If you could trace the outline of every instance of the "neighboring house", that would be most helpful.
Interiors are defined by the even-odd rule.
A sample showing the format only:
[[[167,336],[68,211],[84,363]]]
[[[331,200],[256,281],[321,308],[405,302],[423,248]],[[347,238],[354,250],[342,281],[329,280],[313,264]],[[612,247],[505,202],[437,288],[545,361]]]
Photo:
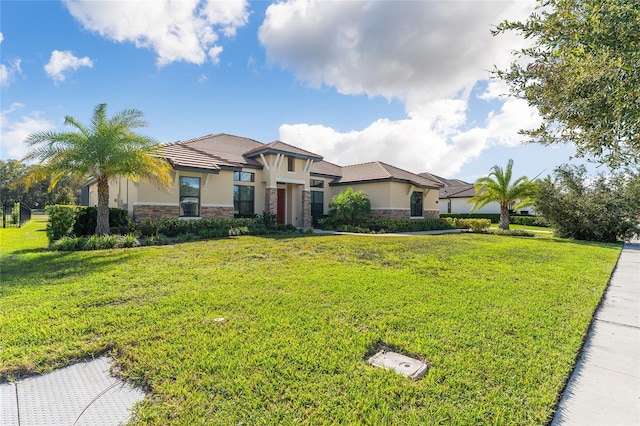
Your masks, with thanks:
[[[225,134],[217,134],[163,145],[163,154],[173,167],[173,188],[169,193],[144,182],[135,183],[121,177],[110,181],[110,206],[126,209],[135,220],[169,217],[182,218],[227,218],[247,216],[268,212],[277,215],[278,223],[307,228],[311,226],[313,216],[320,217],[327,214],[330,199],[348,187],[366,192],[372,206],[372,216],[382,218],[439,217],[438,198],[442,183],[381,162],[373,162],[342,167],[325,161],[322,156],[279,141],[266,144],[247,138]],[[97,192],[95,183],[89,185],[89,205],[97,205]]]
[[[439,214],[469,214],[473,205],[469,200],[475,195],[475,187],[473,183],[469,183],[458,179],[448,179],[429,173],[420,173],[419,175],[425,178],[439,182],[443,185],[439,191]],[[473,214],[500,214],[500,205],[496,202],[492,202],[474,211]],[[534,214],[533,207],[526,207],[515,212],[518,214],[527,215]]]

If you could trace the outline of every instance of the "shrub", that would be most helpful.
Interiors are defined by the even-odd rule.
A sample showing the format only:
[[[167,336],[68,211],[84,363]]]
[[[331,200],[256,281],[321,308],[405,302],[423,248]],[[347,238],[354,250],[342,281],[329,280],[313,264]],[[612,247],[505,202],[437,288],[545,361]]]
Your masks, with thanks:
[[[268,229],[277,227],[277,214],[270,213],[270,212],[263,211],[262,215],[260,215],[256,217],[256,221]]]
[[[21,209],[20,207],[20,203],[18,202],[13,205],[10,216],[11,216],[10,222],[14,225],[19,224],[20,218],[20,213]]]
[[[177,236],[176,241],[180,243],[194,241],[199,239],[199,237],[191,232],[186,232],[188,233],[181,234]]]
[[[533,232],[525,230],[517,229],[511,229],[507,230],[501,229],[486,228],[475,232],[491,234],[509,236],[532,237],[536,236]]]
[[[120,237],[116,245],[116,248],[128,248],[140,246],[140,244],[138,240],[134,234],[127,234]]]
[[[249,230],[246,226],[244,227],[237,227],[229,229],[228,234],[230,236],[236,236],[245,235],[249,234]]]
[[[80,206],[82,207],[78,207],[76,220],[74,224],[73,234],[80,236],[88,236],[95,233],[97,222],[97,207]],[[118,228],[123,227],[127,227],[126,233],[129,231],[128,226],[130,221],[127,210],[115,208],[109,208],[109,224],[111,233],[119,234],[123,232]]]
[[[118,236],[110,235],[92,235],[87,237],[84,244],[82,248],[84,250],[93,250],[110,249],[115,247],[118,242]]]
[[[51,249],[58,251],[74,251],[81,250],[85,243],[86,238],[82,237],[77,237],[63,236],[51,244]]]
[[[520,225],[530,226],[549,227],[549,223],[545,219],[540,216],[519,216],[510,216],[510,223]]]
[[[499,223],[500,214],[488,214],[490,213],[484,214],[480,213],[476,214],[477,213],[469,214],[453,214],[449,213],[447,214],[440,214],[441,219],[442,218],[467,219],[488,219],[495,224]]]
[[[350,186],[346,190],[338,194],[332,198],[329,204],[330,209],[329,214],[339,224],[355,225],[369,218],[371,207],[367,194],[363,191],[354,191]]]
[[[587,179],[585,166],[565,166],[558,167],[554,172],[554,179],[548,177],[539,183],[535,206],[536,210],[552,225],[556,234],[561,237],[595,241],[614,242],[619,239],[627,239],[638,234],[637,226],[640,216],[640,174],[631,172],[624,174],[600,175],[593,179]]]
[[[337,225],[335,219],[332,217],[328,216],[323,218],[319,218],[317,221],[317,227],[320,229],[326,230],[330,230],[335,229]]]
[[[69,236],[73,235],[73,229],[76,219],[78,208],[77,206],[69,205],[55,205],[51,206],[47,206],[46,211],[48,215],[48,222],[46,228],[46,233],[49,240],[51,242],[55,241],[65,236]]]
[[[218,238],[227,237],[228,235],[228,230],[224,229],[210,228],[212,229],[200,229],[197,234],[200,238],[209,239],[214,238]]]
[[[491,225],[491,219],[469,219],[455,218],[451,218],[452,226],[457,229],[470,229],[475,232],[481,231],[481,230],[489,228]]]
[[[375,233],[375,231],[372,231],[370,228],[366,227],[357,226],[349,225],[340,225],[337,230],[341,232],[362,233]]]
[[[166,236],[162,234],[157,234],[148,237],[144,245],[154,246],[167,245],[171,243],[171,240]]]

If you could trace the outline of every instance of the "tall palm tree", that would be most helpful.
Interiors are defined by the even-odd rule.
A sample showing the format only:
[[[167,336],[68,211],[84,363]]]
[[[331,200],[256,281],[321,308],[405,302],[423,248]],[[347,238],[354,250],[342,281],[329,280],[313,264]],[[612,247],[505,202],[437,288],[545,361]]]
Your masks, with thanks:
[[[473,204],[471,212],[492,202],[498,202],[500,206],[500,229],[509,230],[509,218],[510,210],[516,210],[531,204],[532,183],[528,180],[526,176],[519,177],[512,182],[512,176],[513,160],[509,159],[506,170],[496,165],[492,167],[491,171],[488,176],[480,178],[475,182],[475,195],[468,202]]]
[[[103,103],[95,107],[90,124],[87,127],[71,116],[66,116],[64,123],[76,129],[70,132],[58,132],[50,131],[31,134],[25,141],[32,149],[23,160],[28,161],[36,160],[40,163],[27,178],[27,185],[51,176],[50,190],[65,176],[70,176],[77,182],[96,180],[98,191],[97,222],[95,234],[110,234],[109,221],[109,180],[120,176],[136,181],[140,179],[156,183],[167,190],[171,183],[170,166],[167,161],[158,155],[159,144],[153,139],[136,133],[131,129],[147,126],[147,122],[142,119],[143,112],[133,109],[124,110],[108,119],[106,112],[107,105]]]

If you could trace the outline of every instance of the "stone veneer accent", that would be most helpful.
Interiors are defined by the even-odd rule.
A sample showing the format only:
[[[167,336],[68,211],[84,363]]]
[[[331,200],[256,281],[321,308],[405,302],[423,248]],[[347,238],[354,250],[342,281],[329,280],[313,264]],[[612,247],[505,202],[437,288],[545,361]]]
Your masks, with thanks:
[[[265,211],[272,214],[277,214],[277,188],[265,188]]]
[[[407,219],[411,218],[409,209],[404,210],[396,209],[377,209],[375,210],[371,210],[371,217],[378,219]],[[423,212],[423,218],[439,218],[439,210],[435,210],[425,209]]]
[[[134,205],[133,210],[133,217],[136,222],[144,219],[157,220],[163,218],[179,218],[180,211],[179,206],[155,205]],[[201,206],[200,217],[205,218],[234,218],[234,211],[233,207],[221,207]]]
[[[135,222],[145,219],[155,220],[166,217],[173,217],[178,218],[180,210],[178,205],[173,206],[161,205],[133,205],[133,217]]]
[[[428,218],[439,218],[440,216],[439,210],[429,210],[425,209],[424,211],[423,209],[423,217]]]
[[[312,227],[311,204],[311,194],[310,190],[302,190],[302,227],[306,229]]]
[[[200,216],[203,218],[228,219],[234,218],[234,207],[222,207],[202,206],[200,212]]]
[[[410,209],[403,210],[397,209],[371,209],[371,217],[377,219],[410,219]]]

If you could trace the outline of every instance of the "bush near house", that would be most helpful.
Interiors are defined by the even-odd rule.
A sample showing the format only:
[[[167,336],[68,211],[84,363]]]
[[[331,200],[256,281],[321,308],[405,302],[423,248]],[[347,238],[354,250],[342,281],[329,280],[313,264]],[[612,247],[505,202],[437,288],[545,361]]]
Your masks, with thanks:
[[[97,207],[80,206],[70,205],[54,205],[46,207],[46,211],[49,216],[49,219],[46,230],[49,242],[53,242],[63,237],[79,236],[89,236],[95,233],[97,218]],[[109,208],[109,224],[111,229],[117,228],[118,234],[123,233],[127,233],[131,224],[126,210],[114,208]]]
[[[333,222],[329,220],[320,220],[320,225],[324,227],[323,229],[334,229],[343,232],[370,233],[382,233],[415,232],[454,229],[470,229],[474,231],[478,231],[490,227],[491,223],[489,219],[436,218],[414,219],[371,219],[371,218],[353,225],[337,225]]]
[[[512,224],[530,226],[550,227],[549,223],[543,218],[539,216],[523,215],[510,215],[509,222]],[[440,218],[450,218],[473,219],[488,219],[495,224],[499,223],[500,214],[440,214]]]

